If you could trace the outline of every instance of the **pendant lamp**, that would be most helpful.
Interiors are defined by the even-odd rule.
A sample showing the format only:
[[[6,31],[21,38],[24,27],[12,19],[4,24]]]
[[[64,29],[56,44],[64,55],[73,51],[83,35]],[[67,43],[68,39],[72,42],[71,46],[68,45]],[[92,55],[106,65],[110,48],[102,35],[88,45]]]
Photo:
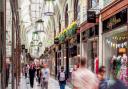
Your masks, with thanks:
[[[44,15],[49,16],[53,16],[54,14],[54,0],[45,0]]]

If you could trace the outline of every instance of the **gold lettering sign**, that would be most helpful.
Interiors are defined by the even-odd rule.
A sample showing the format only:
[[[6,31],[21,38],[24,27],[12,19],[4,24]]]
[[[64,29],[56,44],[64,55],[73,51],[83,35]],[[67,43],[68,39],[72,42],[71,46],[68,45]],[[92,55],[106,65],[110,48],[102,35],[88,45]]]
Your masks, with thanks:
[[[111,18],[109,23],[108,24],[109,27],[112,27],[113,25],[117,25],[116,24],[121,22],[121,18],[119,18],[117,19],[115,15],[113,18]]]

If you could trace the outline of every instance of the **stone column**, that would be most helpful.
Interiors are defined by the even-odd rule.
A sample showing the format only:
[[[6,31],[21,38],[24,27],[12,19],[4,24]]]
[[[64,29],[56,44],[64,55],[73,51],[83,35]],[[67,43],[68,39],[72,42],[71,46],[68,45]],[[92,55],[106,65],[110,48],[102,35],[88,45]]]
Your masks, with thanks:
[[[103,65],[103,41],[102,30],[102,26],[101,15],[99,15],[99,66]],[[100,0],[99,2],[99,6],[100,8],[99,9],[103,8],[103,0]]]
[[[102,31],[102,27],[101,14],[99,17],[99,65],[100,67],[103,63],[103,44]]]

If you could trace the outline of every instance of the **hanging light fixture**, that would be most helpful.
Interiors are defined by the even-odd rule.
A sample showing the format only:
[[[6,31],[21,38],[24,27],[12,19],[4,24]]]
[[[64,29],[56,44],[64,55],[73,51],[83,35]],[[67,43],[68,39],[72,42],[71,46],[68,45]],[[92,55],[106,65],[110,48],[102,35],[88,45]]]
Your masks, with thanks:
[[[44,29],[44,21],[42,19],[38,19],[40,20],[37,20],[35,24],[36,28],[35,30],[37,33],[40,32],[45,32]]]
[[[38,47],[42,47],[42,42],[39,42]]]
[[[34,42],[32,41],[31,40],[30,46],[33,47],[34,46]]]
[[[44,15],[49,16],[53,16],[54,14],[54,0],[45,0]]]
[[[39,39],[39,37],[38,32],[34,31],[36,32],[33,32],[32,37],[33,42],[34,41],[38,41]]]

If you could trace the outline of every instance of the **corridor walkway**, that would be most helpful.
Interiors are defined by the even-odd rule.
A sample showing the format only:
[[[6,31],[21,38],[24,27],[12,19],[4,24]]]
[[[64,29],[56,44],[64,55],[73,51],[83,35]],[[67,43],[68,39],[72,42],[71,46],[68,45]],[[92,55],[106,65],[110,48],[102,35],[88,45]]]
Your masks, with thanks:
[[[20,89],[41,89],[40,85],[39,87],[36,81],[35,79],[34,88],[31,88],[29,82],[28,84],[28,80],[23,77],[21,78],[21,82],[19,88]],[[60,89],[59,86],[58,81],[52,78],[50,78],[49,83],[49,88],[47,89]],[[66,88],[67,89],[72,89],[67,86],[66,87]],[[6,89],[11,89],[11,86],[10,86]]]

